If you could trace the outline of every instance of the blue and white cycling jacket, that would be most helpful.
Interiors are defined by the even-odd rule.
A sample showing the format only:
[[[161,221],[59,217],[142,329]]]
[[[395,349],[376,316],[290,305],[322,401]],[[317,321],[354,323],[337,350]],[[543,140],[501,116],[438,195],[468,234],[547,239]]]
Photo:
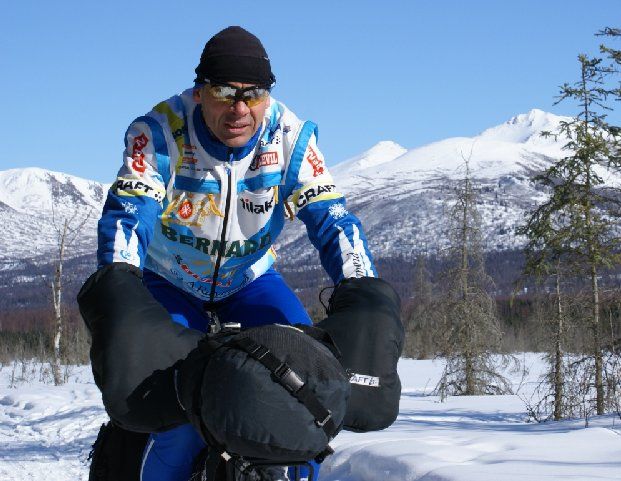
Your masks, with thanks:
[[[261,127],[245,147],[233,148],[225,146],[210,133],[204,122],[200,104],[194,102],[191,88],[153,107],[152,111],[134,121],[126,133],[124,163],[109,191],[98,229],[98,260],[100,267],[115,262],[124,262],[153,271],[181,289],[207,301],[220,300],[237,291],[262,274],[274,263],[275,255],[272,245],[282,230],[286,216],[295,214],[305,223],[310,240],[318,250],[322,264],[335,283],[346,277],[377,276],[358,218],[346,211],[344,198],[337,190],[316,144],[317,134],[316,124],[301,121],[282,104],[271,98]]]

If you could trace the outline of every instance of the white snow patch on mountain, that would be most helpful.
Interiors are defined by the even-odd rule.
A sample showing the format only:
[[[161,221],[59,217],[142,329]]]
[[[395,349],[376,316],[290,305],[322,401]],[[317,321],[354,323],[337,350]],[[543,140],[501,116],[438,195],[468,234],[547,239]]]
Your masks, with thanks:
[[[103,187],[100,183],[59,172],[50,171],[35,167],[0,171],[0,189],[2,202],[10,206],[19,212],[30,213],[37,211],[51,211],[54,201],[72,194],[76,200],[81,199],[88,205],[94,207],[100,207],[102,198],[101,194]],[[67,208],[63,204],[54,207]]]
[[[564,118],[535,109],[526,114],[519,115],[499,126],[487,130],[475,137],[457,137],[447,139],[409,150],[384,162],[376,161],[357,171],[342,168],[336,171],[344,174],[336,180],[348,194],[364,189],[358,182],[361,178],[385,180],[398,178],[408,185],[413,181],[423,181],[439,177],[460,178],[464,173],[463,168],[464,160],[469,160],[473,175],[478,178],[491,178],[521,170],[525,167],[540,169],[546,166],[545,157],[560,158],[563,154],[563,139],[544,138],[540,135],[543,130],[557,131],[559,124]],[[539,162],[535,157],[543,157]]]
[[[100,183],[58,172],[50,171],[34,167],[0,171],[0,221],[4,227],[3,235],[0,239],[0,264],[39,259],[43,262],[50,260],[50,256],[55,255],[58,247],[58,233],[63,227],[64,221],[68,221],[69,230],[77,228],[83,221],[87,219],[74,243],[67,252],[68,258],[94,252],[96,247],[96,225],[101,213],[107,187]]]
[[[407,149],[396,143],[391,141],[381,141],[363,153],[340,163],[330,169],[333,175],[337,177],[342,175],[346,176],[354,172],[371,167],[375,167],[390,162],[407,152]]]
[[[485,130],[477,137],[505,141],[513,143],[522,143],[534,145],[552,145],[555,143],[553,138],[544,138],[539,134],[545,131],[553,133],[557,132],[563,120],[567,121],[570,118],[558,116],[538,109],[533,109],[527,113],[517,115],[500,125]]]

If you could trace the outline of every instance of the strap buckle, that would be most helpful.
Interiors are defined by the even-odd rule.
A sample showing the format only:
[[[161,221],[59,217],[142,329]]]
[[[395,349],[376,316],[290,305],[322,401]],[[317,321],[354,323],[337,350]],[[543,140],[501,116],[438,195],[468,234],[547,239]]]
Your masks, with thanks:
[[[274,374],[279,380],[280,384],[284,386],[288,390],[292,393],[296,393],[298,391],[304,386],[304,382],[286,363],[282,363],[279,367],[274,370]]]

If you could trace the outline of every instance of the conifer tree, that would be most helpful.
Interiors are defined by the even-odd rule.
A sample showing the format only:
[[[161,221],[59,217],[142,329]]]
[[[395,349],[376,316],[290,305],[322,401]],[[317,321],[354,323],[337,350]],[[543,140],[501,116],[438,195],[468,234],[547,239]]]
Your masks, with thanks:
[[[621,66],[621,50],[610,47],[602,44],[600,47],[600,51],[604,54],[618,66]],[[608,37],[614,40],[621,40],[621,29],[612,27],[606,27],[596,35]],[[617,96],[621,96],[618,88],[616,88]]]
[[[551,404],[554,420],[561,420],[568,412],[565,405],[565,359],[564,336],[566,329],[566,312],[565,291],[563,283],[571,237],[570,224],[567,220],[566,212],[572,209],[573,205],[567,205],[564,211],[553,210],[560,202],[553,201],[554,193],[551,199],[532,212],[525,225],[518,228],[517,233],[526,237],[524,275],[534,277],[541,286],[553,281],[552,298],[554,309],[545,309],[544,322],[550,328],[551,342],[545,342],[548,346],[548,370],[543,381],[549,388],[543,387],[545,399],[540,402],[537,411],[547,411],[547,407]],[[533,179],[537,183],[546,183],[545,173]],[[541,412],[536,415],[541,419]],[[551,402],[547,401],[551,396]]]
[[[525,225],[519,232],[528,237],[527,255],[530,272],[542,271],[561,262],[568,262],[589,286],[589,313],[586,325],[591,334],[590,352],[593,359],[593,381],[596,393],[596,413],[604,414],[604,402],[603,363],[600,314],[600,292],[599,279],[601,272],[619,261],[618,251],[619,241],[610,220],[618,216],[619,208],[618,193],[604,186],[604,173],[610,169],[618,170],[621,165],[610,148],[614,145],[614,133],[605,122],[606,100],[611,92],[604,85],[605,77],[611,70],[602,66],[602,60],[579,55],[580,77],[576,83],[562,85],[557,103],[567,100],[574,100],[580,106],[577,115],[570,120],[561,122],[558,132],[543,135],[561,135],[568,140],[564,147],[568,154],[535,178],[536,182],[550,189],[550,198],[533,212]]]
[[[608,94],[618,107],[621,100],[621,50],[610,47],[602,44],[600,48],[601,53],[605,55],[612,63],[608,70],[609,76],[613,78],[613,85],[609,87]],[[621,146],[619,140],[621,136],[621,126],[617,125],[609,125],[608,130],[615,141],[611,147],[612,154],[618,162],[621,155]],[[596,35],[608,37],[613,40],[621,41],[621,29],[617,28],[607,27]]]

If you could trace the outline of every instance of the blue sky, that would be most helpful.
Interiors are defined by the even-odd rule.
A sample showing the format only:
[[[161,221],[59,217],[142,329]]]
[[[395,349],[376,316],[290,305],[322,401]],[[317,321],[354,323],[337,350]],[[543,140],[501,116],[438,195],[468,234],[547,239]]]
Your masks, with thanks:
[[[382,140],[394,140],[408,149],[451,136],[470,136],[535,107],[559,114],[573,114],[576,108],[570,104],[552,105],[560,83],[577,80],[579,52],[595,54],[601,40],[592,34],[606,26],[621,27],[621,0],[420,1],[416,0],[279,2],[169,1],[22,1],[5,3],[0,18],[0,98],[4,113],[0,117],[0,169],[37,166],[110,183],[120,165],[124,131],[129,123],[158,102],[191,85],[194,70],[203,47],[210,36],[228,25],[241,25],[260,37],[269,53],[278,82],[272,95],[287,104],[298,116],[319,123],[319,144],[330,165],[358,154]],[[621,119],[617,111],[610,120]]]

